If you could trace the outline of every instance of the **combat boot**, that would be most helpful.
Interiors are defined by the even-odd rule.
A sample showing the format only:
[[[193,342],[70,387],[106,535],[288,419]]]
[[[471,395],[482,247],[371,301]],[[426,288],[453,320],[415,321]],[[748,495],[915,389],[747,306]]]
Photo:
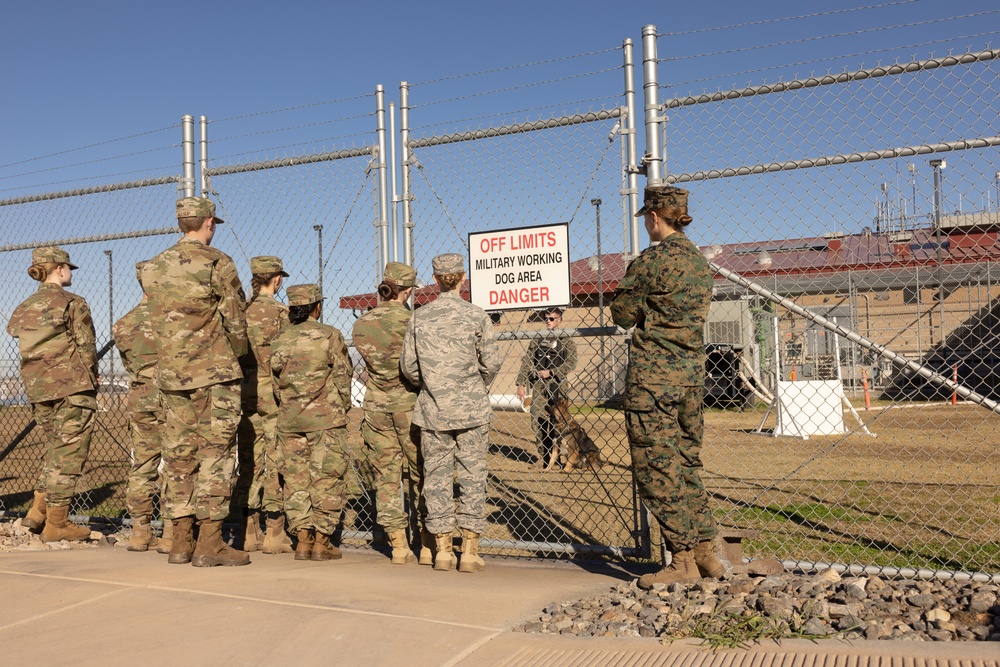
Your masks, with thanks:
[[[482,571],[485,567],[485,563],[479,554],[478,547],[481,534],[462,529],[462,554],[458,570],[460,572],[470,573]]]
[[[46,491],[34,491],[33,501],[25,516],[22,520],[22,525],[30,530],[30,532],[37,534],[41,532],[44,526],[47,512],[46,495]]]
[[[79,526],[69,521],[69,506],[48,506],[44,528],[41,534],[42,542],[55,542],[63,540],[72,541],[84,541],[90,538],[90,529],[84,526]]]
[[[266,527],[266,532],[264,536],[261,551],[265,554],[273,554],[290,553],[293,551],[291,541],[285,529],[285,516],[283,512],[268,512],[265,519]]]
[[[144,552],[156,545],[156,539],[153,535],[150,523],[150,517],[149,516],[137,517],[132,519],[132,532],[126,547],[128,551],[139,552]]]
[[[656,584],[685,583],[693,583],[702,579],[697,566],[692,549],[674,553],[671,564],[655,573],[641,576],[638,581],[638,587],[646,590],[650,589]]]
[[[222,520],[200,520],[199,525],[199,534],[191,562],[194,567],[229,566],[242,566],[250,563],[250,557],[248,553],[234,549],[224,542],[222,538]]]
[[[301,529],[296,532],[297,542],[294,558],[296,560],[311,560],[313,547],[315,543],[315,535],[313,530],[309,529]]]
[[[186,564],[191,562],[193,553],[195,549],[194,530],[194,516],[171,520],[171,546],[168,557],[168,564]]]
[[[260,550],[264,537],[261,530],[260,519],[260,513],[256,510],[249,509],[245,511],[246,520],[245,523],[245,533],[243,543],[243,551],[250,552]]]
[[[169,520],[164,519],[163,522],[164,526],[156,548],[157,553],[164,554],[169,554],[171,550],[173,541],[171,535],[171,530]]]
[[[332,545],[330,540],[330,536],[316,531],[313,545],[310,560],[315,561],[320,561],[337,560],[342,558],[342,553],[340,549]]]
[[[392,548],[391,564],[404,564],[415,561],[416,557],[411,550],[408,544],[405,529],[400,529],[393,532],[388,535]]]
[[[453,550],[452,533],[435,534],[436,546],[436,553],[433,566],[434,570],[446,571],[454,568],[456,564],[457,560]]]
[[[427,565],[432,566],[434,562],[435,535],[425,529],[421,531],[421,547],[418,561],[419,565]]]
[[[700,542],[693,551],[695,561],[700,574],[704,577],[722,578],[727,574],[727,569],[724,563],[720,560],[716,554],[714,546],[714,541],[710,540]]]

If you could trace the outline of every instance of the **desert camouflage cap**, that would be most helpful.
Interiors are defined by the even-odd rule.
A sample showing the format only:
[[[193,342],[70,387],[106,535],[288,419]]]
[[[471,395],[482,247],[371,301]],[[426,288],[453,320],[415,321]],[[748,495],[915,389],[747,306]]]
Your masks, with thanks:
[[[324,300],[320,287],[316,284],[301,284],[288,287],[286,291],[289,306],[301,306],[313,304]]]
[[[463,255],[456,253],[448,253],[435,256],[432,261],[432,265],[434,274],[439,275],[462,273],[464,272],[464,259]]]
[[[251,273],[257,275],[264,275],[277,273],[288,278],[289,274],[283,270],[283,264],[281,258],[274,256],[257,256],[250,259]]]
[[[77,269],[78,267],[70,262],[69,254],[64,250],[58,247],[53,246],[36,248],[32,251],[32,265],[51,263],[58,264],[67,264],[72,269]]]
[[[176,203],[176,216],[178,219],[188,217],[213,217],[218,225],[226,222],[215,215],[216,208],[214,202],[206,198],[194,197],[188,197],[180,199]]]
[[[683,189],[671,186],[653,186],[644,188],[644,202],[642,207],[635,215],[635,217],[642,217],[645,213],[670,207],[678,207],[686,210],[689,192]]]
[[[398,262],[390,262],[386,264],[383,276],[383,280],[392,282],[398,286],[404,288],[414,286],[416,281],[416,272],[414,268],[406,264]]]

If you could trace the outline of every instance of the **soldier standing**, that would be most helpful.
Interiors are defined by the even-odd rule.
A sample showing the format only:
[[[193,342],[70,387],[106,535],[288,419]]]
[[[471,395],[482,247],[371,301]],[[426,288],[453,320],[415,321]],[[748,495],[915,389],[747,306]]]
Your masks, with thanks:
[[[489,401],[488,387],[498,372],[501,361],[490,318],[481,308],[463,300],[459,291],[465,277],[463,256],[458,254],[442,254],[432,260],[434,279],[441,291],[437,299],[415,312],[407,328],[400,363],[402,374],[420,389],[412,420],[421,428],[421,448],[424,465],[424,496],[427,509],[426,528],[436,536],[435,570],[451,570],[456,563],[451,534],[457,525],[462,531],[462,557],[459,571],[476,573],[485,567],[477,548],[485,527],[486,460],[489,441],[489,426],[493,416]],[[457,518],[453,489],[456,475],[460,490]]]
[[[385,267],[383,279],[378,288],[381,303],[361,316],[354,324],[352,338],[354,345],[365,361],[368,376],[363,406],[365,414],[362,430],[368,461],[375,472],[376,484],[377,520],[389,536],[392,547],[392,564],[404,564],[415,560],[406,538],[407,519],[400,490],[404,460],[409,470],[408,499],[412,507],[417,507],[421,532],[421,564],[433,564],[433,538],[423,524],[426,514],[420,493],[422,464],[419,460],[419,430],[410,422],[418,390],[400,376],[399,361],[405,333],[412,313],[405,306],[415,286],[416,272],[411,266],[390,261]]]
[[[273,340],[288,324],[288,308],[274,298],[288,274],[284,271],[281,258],[273,256],[258,256],[250,259],[253,295],[246,311],[247,329],[250,352],[241,359],[243,374],[242,399],[243,414],[237,436],[238,474],[233,494],[232,507],[241,512],[246,528],[242,549],[249,552],[260,549],[267,554],[291,553],[291,542],[285,530],[281,477],[281,459],[276,440],[277,409],[270,367],[271,345]],[[267,535],[261,535],[260,510],[266,514]]]
[[[96,410],[97,362],[94,327],[89,307],[84,299],[63,289],[72,284],[72,270],[79,268],[71,263],[67,252],[56,246],[34,249],[28,275],[41,283],[37,291],[16,308],[7,325],[7,333],[18,340],[21,360],[21,375],[36,423],[42,430],[46,449],[41,474],[35,488],[33,502],[23,522],[33,533],[41,532],[41,539],[46,542],[64,540],[79,541],[89,539],[90,529],[69,522],[69,505],[90,448]]]
[[[687,212],[687,190],[666,186],[645,188],[644,205],[635,216],[642,216],[652,244],[628,268],[617,288],[611,307],[614,323],[624,328],[634,327],[626,381],[625,418],[636,480],[641,498],[660,525],[667,547],[673,555],[671,564],[657,573],[641,576],[638,586],[647,589],[658,583],[690,583],[704,576],[722,577],[727,569],[715,554],[714,543],[717,529],[700,476],[702,465],[700,457],[704,427],[703,404],[705,358],[703,331],[711,300],[713,277],[705,257],[683,232],[692,219]]]
[[[249,554],[230,548],[222,539],[222,522],[228,514],[234,467],[234,441],[240,417],[240,384],[242,375],[238,359],[247,352],[244,292],[231,257],[210,246],[221,220],[215,216],[215,204],[206,198],[187,197],[176,202],[178,224],[184,235],[180,241],[148,262],[143,269],[143,285],[149,297],[150,316],[156,341],[158,360],[156,381],[162,395],[165,422],[162,438],[166,477],[165,514],[172,522],[172,546],[167,562],[175,564],[191,563],[197,567],[249,564]],[[196,545],[193,528],[196,517],[200,527]]]
[[[277,430],[284,463],[285,496],[284,507],[290,528],[296,532],[297,542],[294,559],[299,560],[325,561],[342,558],[341,551],[332,545],[330,538],[339,524],[345,501],[345,477],[350,461],[346,430],[347,414],[351,405],[350,387],[352,367],[343,337],[337,329],[319,322],[323,298],[318,284],[293,285],[287,289],[290,325],[281,332],[271,344],[271,369],[275,384],[278,405]]]
[[[155,380],[157,356],[155,339],[149,317],[148,299],[144,292],[140,303],[114,324],[113,337],[124,365],[129,375],[129,389],[127,403],[132,450],[132,462],[127,479],[126,502],[132,522],[132,533],[126,548],[130,551],[143,552],[155,546],[160,553],[169,553],[169,545],[158,543],[152,532],[150,523],[153,512],[153,498],[161,489],[159,470],[162,454],[160,435],[164,423],[160,403],[160,395]],[[136,273],[141,287],[142,283],[141,271],[146,262],[137,262]],[[169,543],[167,523],[164,519],[164,542]]]
[[[566,378],[576,367],[578,359],[575,341],[569,338],[551,335],[544,338],[534,338],[530,342],[516,379],[518,400],[524,401],[527,387],[531,387],[532,401],[530,407],[531,424],[538,449],[538,468],[543,469],[550,457],[555,437],[555,430],[551,410],[559,398],[565,397],[561,387]],[[560,328],[562,321],[562,309],[553,308],[545,312],[546,328],[551,332]],[[558,462],[554,461],[550,467],[555,467]]]

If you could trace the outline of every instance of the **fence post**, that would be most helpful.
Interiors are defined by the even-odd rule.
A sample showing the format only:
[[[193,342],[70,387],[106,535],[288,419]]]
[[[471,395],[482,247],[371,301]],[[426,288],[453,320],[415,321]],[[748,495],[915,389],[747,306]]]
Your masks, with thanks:
[[[660,184],[663,179],[662,172],[663,159],[661,154],[660,137],[660,127],[661,117],[658,96],[658,79],[657,34],[655,25],[645,25],[642,30],[644,86],[644,105],[646,136],[646,150],[643,158],[648,185],[655,186]]]
[[[200,116],[200,169],[199,178],[200,176],[199,189],[202,197],[209,197],[209,185],[207,172],[208,168],[208,122],[206,116]]]
[[[633,216],[639,207],[638,200],[638,176],[640,172],[638,164],[637,145],[637,132],[635,78],[632,39],[626,39],[623,44],[626,114],[622,124],[626,140],[626,188],[623,194],[625,201],[624,211],[625,217],[624,223],[626,252],[631,256],[637,256],[639,252],[639,233],[637,219]]]
[[[186,114],[182,116],[182,176],[180,185],[184,197],[190,197],[195,196],[195,162],[194,139],[194,119],[192,115]]]
[[[378,192],[379,216],[378,220],[380,253],[377,274],[380,279],[385,265],[389,261],[388,234],[388,197],[387,174],[386,144],[385,103],[383,85],[377,84],[375,92],[377,128],[378,153],[376,165],[378,173]]]
[[[389,157],[388,166],[390,178],[390,202],[391,209],[389,233],[391,249],[391,261],[398,261],[398,240],[399,236],[398,217],[397,163],[396,144],[396,103],[389,102]]]
[[[414,252],[412,231],[413,223],[411,219],[410,168],[411,157],[409,143],[409,107],[408,96],[409,84],[403,80],[400,84],[400,179],[401,189],[400,195],[401,205],[401,219],[404,257],[403,262],[414,267]]]

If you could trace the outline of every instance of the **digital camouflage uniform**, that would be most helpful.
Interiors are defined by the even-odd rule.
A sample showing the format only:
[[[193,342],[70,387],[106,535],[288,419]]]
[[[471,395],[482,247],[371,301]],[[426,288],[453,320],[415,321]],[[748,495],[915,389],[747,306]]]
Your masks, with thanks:
[[[160,393],[155,381],[157,356],[155,339],[150,321],[148,300],[144,299],[113,326],[113,336],[130,381],[127,403],[132,450],[132,464],[129,471],[126,492],[126,502],[130,516],[134,519],[153,516],[153,497],[160,492],[159,467],[162,456],[160,434],[164,424],[160,402]]]
[[[345,478],[350,462],[346,428],[350,399],[351,364],[343,337],[337,329],[310,318],[303,323],[288,325],[271,344],[271,369],[274,379],[278,404],[277,431],[284,462],[284,509],[291,531],[314,530],[325,535],[331,535],[338,526],[345,501]],[[287,291],[290,305],[296,305],[297,288],[308,287],[319,301],[319,287],[311,285],[290,287]]]
[[[548,337],[531,339],[516,378],[516,386],[530,388],[532,399],[530,410],[532,428],[538,448],[538,456],[543,463],[547,461],[554,439],[554,428],[548,408],[562,395],[562,385],[568,376],[576,367],[578,359],[576,344],[571,338],[559,337],[554,334]],[[541,370],[549,370],[552,374],[547,378],[540,378],[537,372]]]
[[[407,328],[400,363],[402,374],[420,389],[412,420],[421,428],[421,446],[424,468],[424,498],[427,508],[426,529],[435,534],[451,533],[456,526],[480,534],[485,531],[485,503],[489,425],[493,418],[488,389],[499,369],[501,361],[490,318],[483,309],[463,300],[457,290],[442,293],[438,298],[415,312]],[[463,272],[462,258],[459,254],[435,257],[435,274]],[[456,477],[460,488],[457,517],[453,488]],[[449,258],[438,263],[440,257]]]
[[[164,515],[172,520],[193,516],[200,520],[222,521],[228,514],[235,460],[233,449],[240,416],[240,383],[242,375],[238,360],[247,350],[244,292],[233,261],[228,255],[187,235],[175,245],[159,254],[143,267],[142,281],[149,299],[151,317],[159,361],[155,378],[162,395],[165,423],[162,438],[166,477]]]
[[[354,345],[365,361],[368,376],[363,406],[365,414],[362,430],[367,458],[376,478],[377,521],[388,534],[406,528],[408,523],[400,491],[404,461],[408,468],[410,481],[407,496],[411,506],[417,507],[421,523],[426,513],[421,501],[420,488],[422,465],[419,459],[419,431],[411,422],[417,395],[415,388],[400,377],[399,360],[404,337],[412,313],[398,301],[384,301],[360,317],[354,324],[352,339]]]
[[[45,449],[42,470],[34,490],[47,493],[45,502],[52,507],[68,506],[88,456],[96,412],[97,362],[94,326],[89,308],[85,300],[55,284],[42,282],[35,293],[14,309],[7,327],[8,334],[18,340],[21,362],[21,375],[36,422],[42,430]],[[33,264],[52,263],[69,264],[69,255],[58,247],[37,248],[32,255]]]
[[[247,308],[246,317],[250,352],[241,359],[244,376],[242,388],[242,404],[243,414],[238,433],[238,474],[233,494],[232,506],[268,512],[282,512],[282,491],[280,482],[281,458],[276,439],[277,410],[270,367],[271,343],[281,330],[288,326],[288,308],[269,294],[261,293],[252,299]],[[250,261],[265,259],[256,256]]]
[[[711,301],[713,277],[703,253],[680,231],[643,251],[629,266],[617,288],[611,310],[614,323],[624,328],[634,327],[626,379],[625,418],[636,480],[641,498],[661,526],[667,546],[672,553],[694,549],[702,541],[712,540],[718,532],[700,476],[703,427],[704,356],[703,329]]]

